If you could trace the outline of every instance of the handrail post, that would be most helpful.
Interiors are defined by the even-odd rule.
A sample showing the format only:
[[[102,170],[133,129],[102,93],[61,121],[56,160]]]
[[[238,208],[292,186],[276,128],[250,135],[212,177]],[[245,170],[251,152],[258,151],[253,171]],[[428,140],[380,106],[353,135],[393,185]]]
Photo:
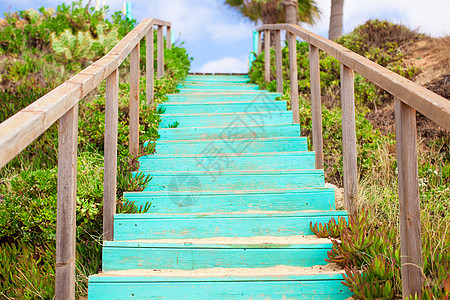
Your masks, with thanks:
[[[276,65],[276,82],[277,92],[279,93],[283,93],[283,83],[282,62],[282,55],[281,38],[281,34],[280,30],[276,30],[274,31],[275,35],[275,45]]]
[[[118,69],[115,69],[106,79],[105,116],[105,131],[104,154],[104,188],[103,211],[103,230],[104,240],[109,241],[113,240],[114,230],[114,225],[113,220],[116,208],[116,196],[117,174],[117,145],[118,111],[118,88],[119,82]]]
[[[298,91],[298,83],[297,62],[296,39],[295,33],[287,32],[288,40],[289,54],[290,76],[291,101],[291,107],[293,115],[293,124],[299,124],[299,114]]]
[[[146,34],[146,88],[147,104],[151,104],[153,102],[154,94],[154,54],[153,47],[154,45],[153,26],[152,26]]]
[[[262,49],[262,31],[259,31],[258,34],[258,42],[257,55],[261,55]]]
[[[163,27],[162,25],[158,25],[157,34],[157,44],[158,42],[157,50],[157,78],[162,78],[164,75],[164,44]]]
[[[75,299],[75,278],[76,256],[76,204],[77,170],[77,148],[78,126],[78,103],[59,119],[58,164],[57,197],[57,221],[56,244],[56,262],[55,273],[56,277],[55,288],[55,299]]]
[[[398,99],[395,99],[395,117],[397,152],[398,180],[399,193],[400,211],[399,219],[400,223],[401,259],[401,269],[402,287],[403,299],[413,294],[421,292],[423,283],[422,270],[422,255],[421,234],[420,205],[418,179],[417,136],[416,123],[416,111],[412,108]]]
[[[133,158],[138,156],[139,152],[139,89],[140,55],[140,43],[137,44],[130,54],[130,89],[129,112],[129,152]]]
[[[319,49],[313,45],[309,44],[309,52],[310,72],[311,94],[311,107],[312,127],[312,131],[313,149],[315,153],[315,163],[316,169],[324,169],[323,156],[323,148],[322,125],[321,96],[320,79],[319,51]]]
[[[341,63],[341,96],[342,118],[342,134],[343,154],[344,188],[344,203],[349,214],[353,215],[355,210],[355,206],[357,198],[357,164],[356,141],[356,125],[355,112],[354,89],[354,71]]]
[[[264,58],[265,74],[264,79],[265,77],[265,82],[270,82],[270,30],[265,30],[264,33]]]
[[[168,49],[172,49],[171,32],[171,26],[167,26],[166,37],[166,48]]]

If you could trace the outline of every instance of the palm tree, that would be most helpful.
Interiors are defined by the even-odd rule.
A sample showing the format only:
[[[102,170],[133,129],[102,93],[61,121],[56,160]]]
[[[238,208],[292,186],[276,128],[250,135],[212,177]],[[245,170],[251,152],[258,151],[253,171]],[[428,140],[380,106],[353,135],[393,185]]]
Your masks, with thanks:
[[[331,0],[331,11],[329,29],[329,39],[332,40],[339,38],[343,33],[343,12],[344,0]]]
[[[294,23],[301,22],[310,24],[314,24],[315,18],[319,16],[320,12],[314,0],[226,0],[224,3],[236,9],[244,16],[255,22],[255,23],[261,20],[263,24],[288,23]],[[291,12],[290,7],[297,5],[297,9],[296,20],[290,16]],[[288,14],[285,13],[287,9]]]

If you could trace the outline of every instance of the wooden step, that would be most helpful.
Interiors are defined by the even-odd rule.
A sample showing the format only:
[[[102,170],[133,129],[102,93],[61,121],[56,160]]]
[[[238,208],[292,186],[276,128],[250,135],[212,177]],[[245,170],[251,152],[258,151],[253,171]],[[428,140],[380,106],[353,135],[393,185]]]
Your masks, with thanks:
[[[138,172],[143,174],[152,176],[151,180],[144,191],[164,191],[168,192],[191,191],[211,191],[215,192],[238,191],[282,190],[288,191],[303,188],[324,187],[324,177],[323,170],[302,170],[289,172],[271,171],[233,171],[235,172],[226,171],[226,166],[220,164],[204,165],[204,172],[194,173],[185,172],[175,175],[171,172],[154,174],[147,172]]]
[[[346,212],[342,211],[300,211],[298,212],[266,212],[226,213],[208,214],[204,213],[198,214],[157,214],[153,213],[141,214],[116,214],[114,217],[114,240],[119,241],[142,239],[160,239],[162,238],[173,239],[228,237],[277,236],[309,235],[313,234],[310,230],[310,222],[314,223],[319,222],[324,223],[329,221],[333,217],[337,219],[340,216],[347,216]]]
[[[337,270],[329,270],[323,266],[308,268],[278,266],[270,268],[238,269],[218,268],[191,271],[175,270],[135,270],[110,272],[96,275],[89,277],[89,299],[190,299],[276,299],[348,299],[351,295],[349,289],[341,284],[343,271]]]
[[[158,109],[164,112],[164,114],[184,114],[207,113],[223,113],[248,112],[287,111],[287,106],[286,101],[265,101],[259,98],[252,101],[245,100],[238,102],[236,101],[222,102],[218,106],[216,102],[185,102],[181,103],[173,102],[165,102],[161,104],[158,104]]]
[[[161,121],[159,124],[159,128],[166,128],[176,126],[176,128],[187,127],[193,127],[222,126],[230,126],[238,121],[248,125],[264,125],[287,124],[292,123],[292,112],[286,111],[280,111],[272,112],[268,112],[228,113],[210,113],[188,114],[161,114]]]
[[[228,126],[204,127],[176,128],[160,128],[158,132],[160,136],[158,140],[175,140],[179,141],[186,140],[208,140],[213,139],[232,140],[240,144],[231,145],[229,140],[228,144],[236,149],[245,148],[248,144],[252,143],[255,138],[282,137],[300,137],[300,125],[298,124],[261,125],[247,125],[238,119],[237,118],[236,122]]]
[[[213,75],[215,76],[207,75],[190,75],[186,77],[185,82],[223,82],[227,83],[234,82],[239,82],[246,83],[250,81],[250,77],[247,75]]]
[[[191,102],[189,103],[198,102],[212,102],[216,103],[227,102],[241,102],[266,101],[273,101],[282,94],[277,93],[265,93],[257,91],[235,92],[199,92],[184,94],[172,94],[168,95],[169,103],[180,102]]]
[[[219,162],[225,163],[224,171],[228,172],[249,170],[268,171],[289,171],[307,169],[314,169],[315,165],[315,156],[314,152],[291,152],[253,153],[238,154],[232,153],[223,153],[214,151],[211,151],[200,154],[192,155],[178,155],[170,156],[157,154],[143,157],[139,159],[139,172],[149,172],[152,174],[166,174],[171,173],[176,174],[181,172],[196,173],[201,173],[208,172],[204,167]]]
[[[307,151],[307,139],[304,137],[295,136],[289,137],[284,137],[274,136],[276,137],[258,138],[252,138],[250,143],[247,139],[228,139],[192,140],[158,140],[155,150],[158,155],[167,155],[200,154],[215,149],[221,153],[236,153],[240,154],[249,153],[262,153],[298,151]],[[149,145],[147,141],[144,145],[145,146]]]
[[[178,85],[177,87],[178,89],[203,90],[212,90],[216,89],[221,90],[259,90],[259,86],[255,84],[241,83],[232,82],[224,84],[225,83],[213,84],[196,82],[198,83],[190,82],[186,82],[186,83]]]
[[[144,205],[148,202],[151,203],[150,213],[172,213],[176,214],[193,213],[211,213],[261,211],[273,210],[291,212],[289,211],[312,210],[335,210],[335,191],[331,188],[305,188],[291,191],[275,191],[245,192],[233,191],[226,193],[199,192],[195,194],[191,192],[172,192],[169,194],[165,192],[128,192],[124,193],[124,197],[130,201],[134,201],[135,205]]]
[[[327,239],[320,239],[314,236],[273,237],[263,236],[248,238],[229,238],[177,240],[150,240],[128,241],[116,241],[104,242],[102,260],[104,272],[131,269],[173,269],[190,270],[219,267],[224,268],[256,268],[273,267],[279,265],[309,267],[326,264],[324,259],[332,247],[331,241]]]
[[[256,93],[261,93],[261,90],[255,89],[250,89],[240,88],[242,89],[234,88],[228,88],[225,86],[223,86],[220,88],[217,87],[200,89],[192,88],[186,88],[180,89],[180,94],[186,94],[195,93],[199,91],[206,92],[228,92],[232,91],[237,92],[242,92],[253,91]]]

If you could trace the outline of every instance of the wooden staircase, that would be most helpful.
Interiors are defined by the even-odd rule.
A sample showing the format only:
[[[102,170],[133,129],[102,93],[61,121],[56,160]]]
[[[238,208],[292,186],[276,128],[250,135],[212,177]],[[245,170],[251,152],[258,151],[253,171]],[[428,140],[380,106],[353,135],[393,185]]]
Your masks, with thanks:
[[[310,222],[327,222],[331,217],[346,216],[346,212],[334,210],[334,190],[324,187],[324,171],[314,169],[314,153],[308,152],[306,139],[300,136],[300,126],[292,123],[292,114],[286,110],[286,102],[273,100],[280,95],[259,90],[256,85],[248,84],[248,76],[188,76],[179,94],[169,95],[169,101],[158,106],[163,110],[155,154],[140,158],[140,172],[147,172],[154,177],[144,192],[126,193],[125,197],[139,205],[151,201],[151,210],[145,214],[116,214],[114,220],[114,241],[104,242],[103,253],[103,273],[89,277],[89,299],[347,299],[352,293],[341,284],[342,272],[324,262],[331,247],[329,240],[315,238],[309,228]]]

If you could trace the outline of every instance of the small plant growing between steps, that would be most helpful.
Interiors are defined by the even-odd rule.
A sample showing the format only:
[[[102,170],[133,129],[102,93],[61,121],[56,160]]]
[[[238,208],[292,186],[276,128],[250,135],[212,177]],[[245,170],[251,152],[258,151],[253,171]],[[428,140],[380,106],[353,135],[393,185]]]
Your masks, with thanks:
[[[123,214],[141,214],[146,213],[150,210],[151,206],[151,202],[146,202],[146,204],[144,205],[140,205],[139,208],[136,204],[135,206],[135,201],[127,201],[123,199],[117,204],[117,212]]]
[[[169,125],[168,127],[171,128],[177,128],[179,126],[179,122],[178,121],[174,122],[174,123]]]
[[[159,108],[158,106],[157,113],[158,114],[164,114],[166,110],[166,108],[161,106]]]

